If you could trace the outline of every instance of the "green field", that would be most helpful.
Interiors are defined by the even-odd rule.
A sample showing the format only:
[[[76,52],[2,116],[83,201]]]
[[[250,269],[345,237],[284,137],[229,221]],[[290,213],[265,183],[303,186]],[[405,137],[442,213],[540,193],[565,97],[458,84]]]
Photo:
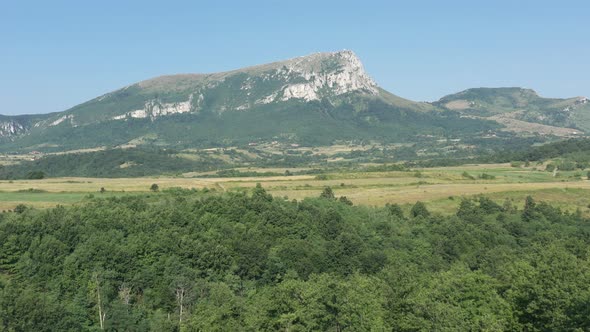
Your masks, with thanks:
[[[590,183],[581,171],[559,172],[555,178],[552,173],[533,168],[515,168],[505,164],[472,165],[384,172],[349,171],[327,172],[320,177],[312,175],[215,178],[202,178],[200,173],[192,173],[177,177],[108,178],[52,178],[40,180],[26,180],[0,181],[0,210],[12,209],[19,204],[45,208],[60,204],[65,205],[79,203],[90,194],[98,196],[116,196],[131,193],[149,192],[150,187],[154,182],[163,190],[176,187],[201,189],[208,188],[210,192],[240,191],[252,189],[259,182],[273,195],[297,200],[318,196],[326,186],[332,187],[337,196],[345,196],[358,205],[382,206],[388,203],[411,204],[417,201],[426,201],[434,212],[451,213],[458,205],[461,197],[468,197],[483,194],[502,204],[506,198],[513,200],[516,205],[521,204],[527,195],[534,195],[537,199],[550,201],[567,210],[581,209],[587,215],[590,202]],[[272,169],[273,172],[284,173],[284,169]],[[250,169],[256,172],[264,172],[266,169]],[[105,193],[100,193],[101,188],[105,189]]]

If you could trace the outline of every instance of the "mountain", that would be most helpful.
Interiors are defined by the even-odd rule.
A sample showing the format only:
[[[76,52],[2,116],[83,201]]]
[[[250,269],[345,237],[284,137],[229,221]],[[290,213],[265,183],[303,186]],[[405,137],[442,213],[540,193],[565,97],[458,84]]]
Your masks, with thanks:
[[[364,143],[370,142],[393,143],[425,141],[440,142],[450,138],[463,140],[467,147],[482,144],[482,138],[504,138],[539,135],[570,137],[590,132],[590,104],[586,98],[552,99],[539,97],[533,90],[518,88],[477,88],[447,96],[434,103],[415,102],[399,97],[380,88],[366,72],[359,58],[351,50],[316,54],[221,73],[168,75],[146,80],[103,95],[65,111],[43,115],[0,116],[0,152],[20,152],[35,151],[54,152],[103,147],[150,145],[178,148],[243,146],[271,142],[316,146],[347,142]]]
[[[533,131],[537,132],[552,131],[563,136],[580,134],[584,132],[590,132],[590,100],[585,97],[579,97],[566,99],[546,98],[541,97],[533,90],[513,87],[511,88],[480,88],[470,89],[454,94],[446,96],[437,101],[434,106],[459,112],[463,115],[489,119],[505,125],[507,129],[515,131]]]
[[[38,123],[45,120],[51,116],[51,114],[43,114],[39,115],[26,115],[8,116],[0,115],[0,138],[14,138],[27,133],[28,131]]]
[[[284,61],[213,74],[188,74],[164,76],[140,82],[106,94],[65,111],[37,117],[2,117],[0,124],[6,128],[1,133],[0,151],[57,151],[108,146],[152,144],[182,148],[239,145],[264,141],[281,141],[309,145],[328,145],[338,141],[360,141],[377,140],[387,142],[411,141],[420,136],[429,135],[437,137],[459,133],[473,135],[498,127],[494,122],[475,119],[460,118],[455,112],[438,112],[432,104],[414,102],[394,95],[378,87],[365,71],[359,58],[351,50],[329,53],[319,53]]]
[[[137,83],[82,104],[52,118],[50,125],[55,125],[64,121],[69,122],[73,125],[82,125],[111,120],[148,119],[153,120],[159,117],[175,114],[194,113],[209,111],[220,113],[227,111],[245,111],[264,105],[295,100],[299,100],[308,102],[329,99],[353,92],[369,96],[376,96],[380,95],[378,87],[365,72],[360,61],[351,51],[331,53],[321,53],[274,63],[215,74],[188,74],[164,76]]]

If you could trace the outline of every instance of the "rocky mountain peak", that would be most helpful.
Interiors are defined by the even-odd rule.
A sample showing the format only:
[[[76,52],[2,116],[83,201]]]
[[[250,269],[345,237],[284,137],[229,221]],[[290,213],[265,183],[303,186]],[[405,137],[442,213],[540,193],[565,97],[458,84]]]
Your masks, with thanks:
[[[0,121],[0,136],[16,136],[32,129],[40,131],[54,127],[76,127],[110,121],[132,121],[145,118],[153,120],[157,118],[183,113],[187,114],[207,111],[221,113],[228,111],[248,111],[263,107],[268,104],[277,104],[289,101],[302,102],[325,100],[338,103],[341,96],[352,93],[370,96],[379,95],[381,90],[366,72],[362,63],[355,53],[349,50],[316,53],[271,63],[243,68],[219,73],[166,75],[139,82],[106,94],[66,111],[49,115],[30,123]]]
[[[377,85],[366,72],[359,58],[351,51],[346,50],[342,51],[329,53],[318,53],[285,61],[284,68],[289,74],[294,73],[298,74],[304,78],[306,82],[289,85],[285,87],[282,99],[301,98],[307,100],[315,100],[321,98],[320,90],[324,90],[335,96],[351,92],[358,91],[375,95],[378,93]]]
[[[360,60],[353,51],[346,50],[341,51],[318,53],[286,60],[219,73],[207,74],[187,74],[163,76],[141,82],[136,85],[146,94],[158,95],[162,96],[171,93],[185,96],[183,100],[174,100],[174,103],[167,103],[162,100],[147,100],[144,108],[131,110],[123,114],[116,115],[110,119],[121,120],[136,117],[146,117],[153,118],[174,113],[197,112],[207,107],[212,107],[220,112],[228,110],[236,110],[243,111],[261,105],[292,100],[310,101],[333,98],[352,92],[368,95],[379,95],[378,86],[366,72]],[[166,109],[155,112],[148,106],[155,103],[161,105]]]
[[[26,129],[24,125],[14,120],[9,120],[5,121],[0,121],[0,137],[11,136],[17,135],[22,133],[26,131]]]

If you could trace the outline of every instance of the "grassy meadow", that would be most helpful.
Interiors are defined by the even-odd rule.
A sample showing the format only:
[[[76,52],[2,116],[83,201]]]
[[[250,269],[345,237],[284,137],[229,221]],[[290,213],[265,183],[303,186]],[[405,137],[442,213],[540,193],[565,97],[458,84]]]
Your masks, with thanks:
[[[0,181],[0,210],[12,209],[19,204],[43,208],[59,205],[77,204],[90,195],[97,197],[119,196],[134,193],[149,193],[150,186],[155,183],[162,190],[176,187],[201,189],[208,188],[210,192],[239,191],[248,190],[260,182],[272,195],[298,200],[319,195],[325,186],[330,186],[337,196],[345,196],[355,204],[375,206],[382,206],[388,203],[397,203],[408,207],[417,201],[426,202],[432,211],[444,214],[453,213],[463,197],[483,194],[502,204],[507,198],[519,207],[527,195],[533,195],[536,199],[549,201],[567,210],[573,211],[579,208],[585,214],[590,214],[590,182],[581,171],[560,172],[554,177],[552,173],[533,168],[514,168],[507,164],[487,164],[421,169],[414,169],[409,171],[371,172],[343,171],[326,173],[322,176],[308,175],[252,177],[201,178],[199,173],[188,173],[181,177],[103,178],[51,178],[40,180],[24,180]],[[248,169],[254,172],[265,172],[269,169]],[[273,169],[272,172],[284,172],[284,169]]]

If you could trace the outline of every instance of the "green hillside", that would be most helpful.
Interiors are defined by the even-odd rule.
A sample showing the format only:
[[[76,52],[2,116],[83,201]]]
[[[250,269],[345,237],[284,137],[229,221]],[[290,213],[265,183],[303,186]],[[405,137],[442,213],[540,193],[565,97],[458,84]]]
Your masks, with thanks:
[[[34,116],[0,116],[0,153],[40,151],[49,152],[148,144],[171,148],[200,148],[238,146],[271,141],[309,146],[323,146],[352,141],[377,142],[384,144],[412,142],[428,139],[433,143],[450,138],[473,142],[477,138],[497,142],[483,144],[489,146],[502,144],[503,131],[515,137],[535,137],[540,135],[544,138],[580,136],[590,128],[590,104],[586,98],[552,99],[539,97],[534,91],[520,88],[486,88],[472,89],[448,96],[434,103],[414,102],[385,91],[372,80],[355,54],[349,51],[319,53],[278,62],[213,74],[187,74],[163,76],[136,83],[88,101],[63,112]]]
[[[384,143],[413,141],[419,136],[443,137],[449,135],[473,136],[500,127],[494,123],[475,119],[465,119],[452,112],[438,112],[431,104],[414,102],[394,95],[378,87],[365,71],[359,59],[350,50],[332,53],[319,53],[293,59],[216,74],[192,74],[164,76],[140,82],[101,96],[60,113],[51,114],[33,121],[14,118],[6,119],[18,123],[19,130],[5,131],[0,148],[1,152],[32,151],[54,152],[89,148],[148,143],[177,148],[246,145],[251,142],[278,141],[311,146],[332,144],[338,141],[376,140]]]
[[[434,105],[474,116],[487,117],[502,116],[524,121],[559,127],[577,128],[584,131],[590,131],[590,103],[587,98],[581,97],[562,99],[540,97],[534,90],[512,87],[514,88],[480,88],[470,89],[454,94],[446,96],[437,101]]]

